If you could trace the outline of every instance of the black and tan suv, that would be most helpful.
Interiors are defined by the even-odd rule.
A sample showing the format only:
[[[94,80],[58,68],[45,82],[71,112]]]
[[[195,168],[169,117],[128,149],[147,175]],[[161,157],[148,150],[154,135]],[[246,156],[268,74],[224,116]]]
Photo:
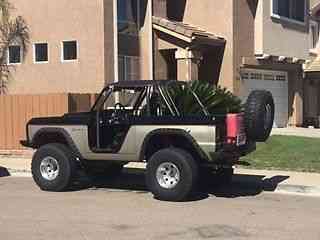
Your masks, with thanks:
[[[34,180],[42,190],[53,191],[63,191],[68,189],[72,183],[79,167],[90,173],[114,174],[121,171],[124,165],[130,162],[147,162],[146,177],[147,186],[157,199],[176,201],[184,200],[194,190],[200,177],[209,171],[213,171],[224,179],[231,179],[233,172],[233,166],[238,162],[240,157],[254,150],[256,142],[266,140],[269,136],[274,116],[274,106],[272,95],[268,92],[259,90],[251,93],[248,99],[243,112],[236,114],[209,114],[197,95],[191,89],[193,105],[201,109],[200,113],[196,115],[183,114],[180,110],[184,103],[172,98],[170,88],[176,87],[183,88],[189,88],[189,84],[185,82],[173,81],[123,81],[109,85],[104,88],[90,112],[64,114],[60,117],[38,118],[31,119],[27,125],[27,139],[21,142],[24,146],[36,149],[32,162],[32,172]]]

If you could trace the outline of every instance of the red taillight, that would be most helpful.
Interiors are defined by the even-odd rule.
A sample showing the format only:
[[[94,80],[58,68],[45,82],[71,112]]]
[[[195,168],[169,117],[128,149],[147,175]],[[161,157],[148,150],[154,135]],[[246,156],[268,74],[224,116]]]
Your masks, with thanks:
[[[244,134],[243,119],[243,114],[227,114],[226,120],[227,132],[227,143],[230,144],[238,144],[237,141],[239,137],[239,136]]]

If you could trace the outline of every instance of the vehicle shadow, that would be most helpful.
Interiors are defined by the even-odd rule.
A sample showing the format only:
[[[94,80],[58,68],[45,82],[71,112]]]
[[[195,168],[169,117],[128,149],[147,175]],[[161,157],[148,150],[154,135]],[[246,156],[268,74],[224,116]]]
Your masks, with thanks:
[[[277,175],[267,179],[265,175],[253,175],[239,174],[235,174],[233,178],[232,183],[228,185],[223,185],[211,188],[208,189],[210,194],[217,197],[229,198],[233,198],[249,196],[255,196],[265,191],[268,192],[274,192],[279,184],[289,178],[289,176],[283,176]]]
[[[274,176],[270,178],[264,178],[267,176],[261,175],[253,175],[235,174],[232,183],[226,185],[222,185],[215,182],[215,178],[213,175],[211,182],[206,182],[206,184],[201,184],[201,189],[186,201],[197,201],[212,197],[233,198],[250,196],[254,196],[258,195],[264,191],[273,192],[277,188],[278,184],[289,178],[289,176]],[[149,193],[145,183],[145,169],[140,169],[126,168],[119,176],[111,178],[105,177],[81,177],[74,185],[71,191],[88,190],[92,191],[97,190],[119,190],[140,193]]]
[[[10,175],[9,171],[5,168],[0,166],[0,177],[6,177],[10,176]]]

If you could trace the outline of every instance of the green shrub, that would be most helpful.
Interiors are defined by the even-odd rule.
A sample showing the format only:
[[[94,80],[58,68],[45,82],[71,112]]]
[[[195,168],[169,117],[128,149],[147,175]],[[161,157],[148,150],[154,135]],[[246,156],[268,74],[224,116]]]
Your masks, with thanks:
[[[195,104],[195,97],[193,91],[210,114],[217,114],[238,113],[242,111],[243,107],[240,99],[225,88],[218,86],[214,86],[206,82],[202,81],[193,81],[189,83],[190,88],[187,88],[180,85],[175,85],[169,88],[169,92],[177,106],[180,112],[184,115],[192,115],[201,113],[202,111],[201,107],[197,104]]]

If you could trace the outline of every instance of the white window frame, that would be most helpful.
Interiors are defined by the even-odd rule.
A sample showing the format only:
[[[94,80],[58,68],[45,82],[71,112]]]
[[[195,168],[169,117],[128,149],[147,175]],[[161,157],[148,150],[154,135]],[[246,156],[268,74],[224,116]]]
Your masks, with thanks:
[[[271,10],[270,8],[271,16],[271,17],[277,19],[291,23],[298,24],[296,25],[306,26],[307,20],[307,0],[304,0],[305,5],[304,8],[304,20],[303,22],[290,18],[282,16],[273,12],[273,9],[274,1],[277,1],[275,0],[270,0],[271,4]],[[277,0],[279,1],[281,1],[282,0]]]
[[[49,48],[49,43],[44,41],[39,41],[41,42],[35,42],[33,45],[33,63],[36,64],[45,64],[49,63],[50,55],[50,50],[49,52],[50,46]],[[47,54],[48,60],[46,61],[36,61],[36,45],[39,44],[47,44]]]
[[[9,47],[7,50],[7,65],[21,65],[22,63],[23,57],[23,53],[21,45],[17,44],[13,44],[8,47],[14,46],[19,46],[20,48],[20,62],[18,63],[10,63],[10,52]]]
[[[68,40],[65,40],[61,41],[61,62],[63,63],[67,63],[78,62],[79,60],[80,53],[79,50],[79,44],[78,40],[72,39]],[[64,57],[65,57],[64,54],[64,43],[67,42],[72,42],[72,41],[76,42],[77,58],[75,59],[69,60],[65,60]]]
[[[309,30],[310,34],[310,52],[314,54],[317,54],[317,51],[319,43],[320,31],[319,27],[320,27],[318,22],[313,20],[310,20],[310,32]],[[313,38],[314,38],[313,34],[312,27],[316,27],[318,29],[318,33],[316,46],[313,46]]]

